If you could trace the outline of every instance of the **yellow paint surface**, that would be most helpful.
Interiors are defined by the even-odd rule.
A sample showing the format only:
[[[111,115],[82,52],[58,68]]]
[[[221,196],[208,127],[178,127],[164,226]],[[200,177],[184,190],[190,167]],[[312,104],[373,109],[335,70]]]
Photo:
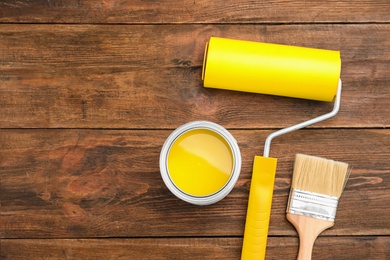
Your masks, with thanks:
[[[192,129],[182,134],[173,142],[168,153],[168,170],[170,177],[175,185],[184,192],[190,195],[197,196],[207,196],[215,193],[221,189],[228,182],[234,166],[233,159],[233,155],[230,147],[226,140],[216,132],[206,129]]]

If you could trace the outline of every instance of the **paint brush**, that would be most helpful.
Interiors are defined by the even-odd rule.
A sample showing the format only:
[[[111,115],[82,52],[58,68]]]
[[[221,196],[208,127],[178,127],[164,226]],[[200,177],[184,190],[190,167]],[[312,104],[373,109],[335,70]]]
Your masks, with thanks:
[[[311,259],[313,244],[320,233],[334,225],[338,202],[349,176],[349,169],[348,164],[318,157],[300,154],[296,154],[291,189],[287,209],[287,220],[292,223],[298,232],[300,243],[299,247],[298,260],[306,260]]]

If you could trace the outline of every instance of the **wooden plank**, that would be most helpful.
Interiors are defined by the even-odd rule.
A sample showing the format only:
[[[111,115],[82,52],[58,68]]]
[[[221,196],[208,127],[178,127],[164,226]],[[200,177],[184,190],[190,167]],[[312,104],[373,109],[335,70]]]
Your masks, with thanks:
[[[162,238],[142,239],[80,239],[74,240],[62,239],[58,240],[44,239],[19,239],[15,240],[6,239],[2,240],[2,247],[1,254],[2,259],[116,259],[231,259],[239,259],[241,251],[242,238],[174,238],[170,239]],[[390,255],[390,237],[319,237],[315,244],[313,252],[313,259],[343,259],[347,260],[364,259],[387,259]],[[270,237],[268,240],[267,255],[266,259],[295,259],[298,247],[298,239],[294,237]]]
[[[204,207],[194,206],[181,201],[172,195],[164,185],[159,172],[159,155],[162,144],[171,131],[164,130],[116,131],[102,130],[0,130],[1,221],[0,221],[1,238],[59,238],[195,236],[242,236],[243,233],[253,157],[262,153],[262,144],[269,131],[251,130],[231,130],[241,149],[243,164],[240,178],[230,195],[218,203]],[[293,158],[297,152],[347,162],[353,167],[350,179],[340,201],[335,228],[325,231],[324,235],[390,235],[390,197],[387,192],[390,187],[390,131],[386,129],[380,130],[311,130],[298,131],[275,139],[271,146],[271,156],[278,158],[278,163],[270,229],[270,236],[291,236],[296,234],[293,227],[284,219],[291,179]]]
[[[213,35],[234,38],[320,48],[341,50],[342,62],[342,77],[344,84],[341,110],[338,116],[314,127],[390,127],[390,113],[388,83],[390,79],[388,68],[390,56],[389,41],[390,24],[377,25],[209,25],[164,26],[142,25],[135,26],[51,25],[1,25],[0,36],[0,127],[5,128],[136,128],[141,129],[160,128],[174,128],[188,121],[203,119],[216,122],[230,128],[281,128],[331,111],[332,104],[319,102],[202,88],[201,69],[205,42]]]
[[[55,0],[50,1],[4,0],[0,2],[0,22],[15,23],[146,23],[241,23],[289,23],[296,22],[300,23],[337,22],[390,22],[389,12],[390,6],[388,0],[372,0],[340,1],[336,0],[324,1],[291,0],[279,1],[266,0],[262,1],[236,0],[202,1],[185,0],[178,3],[174,1],[157,0],[146,4],[140,0],[126,1],[122,0],[116,1],[101,0],[97,1],[87,1],[73,0],[69,1]]]

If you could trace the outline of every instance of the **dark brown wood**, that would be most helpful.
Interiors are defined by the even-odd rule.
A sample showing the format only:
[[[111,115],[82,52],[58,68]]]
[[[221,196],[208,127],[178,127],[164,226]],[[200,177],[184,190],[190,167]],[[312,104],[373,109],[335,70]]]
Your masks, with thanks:
[[[203,88],[201,80],[201,70],[205,42],[213,35],[257,41],[261,41],[337,50],[341,50],[343,89],[341,112],[333,119],[312,127],[372,127],[390,127],[390,113],[388,85],[390,78],[388,67],[390,60],[389,37],[390,25],[378,25],[217,25],[144,25],[130,26],[112,25],[108,26],[82,25],[1,25],[0,36],[1,61],[0,72],[0,124],[2,128],[124,128],[149,129],[174,128],[186,122],[199,119],[214,121],[230,128],[281,128],[331,111],[332,104],[319,102]]]
[[[228,197],[216,204],[202,207],[190,205],[174,197],[165,186],[160,175],[158,162],[161,146],[170,132],[166,130],[122,131],[94,130],[0,130],[0,158],[3,158],[0,169],[1,185],[1,237],[6,238],[31,238],[130,237],[189,236],[242,236],[244,227],[253,156],[262,154],[263,141],[270,131],[238,130],[231,131],[238,141],[243,157],[242,171],[236,186]],[[335,227],[322,233],[326,235],[388,235],[390,231],[390,214],[388,190],[390,186],[390,167],[388,159],[390,146],[390,130],[312,130],[298,131],[275,139],[271,147],[271,156],[278,158],[278,163],[270,229],[270,236],[291,236],[296,234],[294,228],[284,219],[291,179],[293,159],[296,153],[303,153],[346,162],[353,167],[349,182],[341,198]]]
[[[2,0],[0,4],[0,22],[25,23],[144,23],[152,24],[173,23],[290,23],[347,22],[390,22],[389,14],[390,4],[387,0],[369,0],[341,1],[337,0],[323,1],[293,0],[277,1],[267,0],[263,1],[235,0],[203,1],[186,0],[178,2],[174,1],[156,0],[147,2],[139,0],[124,1],[101,0],[97,1],[73,0],[68,1],[58,0],[38,1],[16,0]]]
[[[287,98],[202,88],[201,71],[205,42],[212,36],[303,46],[341,51],[343,88],[340,113],[336,117],[306,129],[276,138],[271,145],[271,156],[278,158],[278,163],[266,259],[295,259],[298,251],[298,235],[285,216],[295,153],[302,153],[347,162],[353,169],[345,191],[341,197],[334,227],[322,233],[314,245],[313,259],[390,259],[390,129],[389,83],[390,45],[390,4],[389,0],[323,1],[295,0],[273,1],[231,0],[221,1],[194,1],[52,0],[48,1],[0,0],[0,259],[239,259],[241,249],[252,166],[254,155],[262,155],[264,139],[272,131],[326,113],[332,109],[332,104]],[[182,202],[170,193],[162,181],[159,170],[159,154],[163,143],[172,130],[182,124],[194,120],[209,120],[220,124],[229,129],[238,141],[243,161],[241,174],[233,191],[223,200],[213,205],[201,207]]]
[[[47,239],[43,240],[39,239],[8,239],[2,240],[2,249],[0,256],[4,259],[98,259],[193,259],[203,260],[208,259],[239,259],[241,250],[242,238],[157,238],[152,239],[146,238],[138,238],[136,239],[65,239],[57,240]],[[390,253],[390,237],[327,237],[321,236],[316,241],[313,252],[313,259],[319,260],[338,259],[353,260],[357,258],[362,259],[387,259]],[[299,240],[295,237],[272,237],[268,240],[267,259],[296,259]]]

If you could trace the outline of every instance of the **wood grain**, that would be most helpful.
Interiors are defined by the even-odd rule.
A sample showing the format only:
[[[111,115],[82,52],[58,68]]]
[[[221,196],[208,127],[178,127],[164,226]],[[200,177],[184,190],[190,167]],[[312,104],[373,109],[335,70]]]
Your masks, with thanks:
[[[169,239],[161,238],[150,239],[145,237],[136,239],[63,239],[59,240],[45,239],[32,239],[2,240],[2,250],[0,256],[4,259],[67,259],[173,259],[197,259],[201,260],[208,259],[239,259],[241,250],[242,238],[173,238]],[[319,260],[338,259],[350,260],[359,259],[387,259],[390,254],[390,237],[319,237],[316,242],[313,253],[313,259]],[[297,237],[271,237],[268,241],[267,255],[266,259],[296,259],[298,243]]]
[[[121,23],[144,24],[189,23],[294,23],[353,22],[390,22],[389,14],[390,4],[387,0],[367,0],[343,1],[335,0],[323,1],[293,0],[277,1],[267,0],[261,1],[239,0],[222,0],[216,1],[196,0],[184,0],[179,2],[163,0],[144,1],[138,0],[127,1],[123,0],[100,0],[96,1],[74,0],[67,1],[57,0],[44,1],[10,0],[2,0],[0,4],[0,22],[15,23]]]
[[[170,132],[166,130],[134,130],[120,131],[98,130],[0,130],[0,156],[2,160],[0,169],[1,187],[1,219],[0,226],[2,238],[66,238],[129,237],[214,236],[237,237],[243,234],[253,158],[262,153],[262,144],[269,131],[251,130],[231,130],[239,144],[243,159],[241,175],[233,191],[219,203],[204,207],[194,206],[181,201],[172,195],[165,186],[160,176],[158,163],[161,146]],[[269,232],[271,236],[291,236],[296,234],[294,229],[284,218],[291,181],[293,158],[296,153],[303,153],[346,162],[353,167],[349,182],[339,204],[335,227],[322,233],[326,235],[390,235],[389,205],[390,201],[387,191],[390,187],[390,165],[388,160],[390,152],[390,130],[318,130],[313,129],[298,131],[276,139],[271,146],[271,156],[278,158],[278,162],[271,220]]]
[[[390,25],[389,0],[323,1],[295,0],[272,1],[232,0],[219,1],[193,0],[174,1],[76,0],[2,0],[0,7],[0,259],[239,259],[241,249],[252,166],[254,156],[262,154],[264,140],[270,132],[331,111],[332,104],[312,101],[202,88],[201,71],[204,47],[210,36],[214,36],[337,50],[341,51],[343,89],[340,112],[336,117],[306,129],[276,138],[271,144],[271,156],[278,158],[278,163],[266,259],[295,259],[298,252],[298,235],[284,216],[290,187],[294,154],[301,153],[347,162],[353,169],[345,191],[341,197],[334,227],[322,233],[314,245],[313,259],[390,259],[390,176],[390,108],[389,103]],[[220,124],[229,129],[238,141],[243,159],[241,175],[233,191],[219,203],[203,207],[190,205],[174,197],[165,186],[160,176],[158,161],[162,144],[174,128],[192,120],[209,120]]]
[[[343,89],[341,111],[335,118],[314,126],[324,128],[366,127],[373,128],[390,126],[390,108],[388,104],[390,76],[387,69],[390,62],[389,36],[390,25],[309,25],[184,25],[1,25],[0,34],[0,127],[5,128],[89,128],[172,129],[186,122],[200,119],[216,122],[230,128],[281,128],[331,111],[332,104],[312,101],[203,88],[201,80],[201,69],[205,42],[213,35],[250,40],[337,50],[341,50]]]

